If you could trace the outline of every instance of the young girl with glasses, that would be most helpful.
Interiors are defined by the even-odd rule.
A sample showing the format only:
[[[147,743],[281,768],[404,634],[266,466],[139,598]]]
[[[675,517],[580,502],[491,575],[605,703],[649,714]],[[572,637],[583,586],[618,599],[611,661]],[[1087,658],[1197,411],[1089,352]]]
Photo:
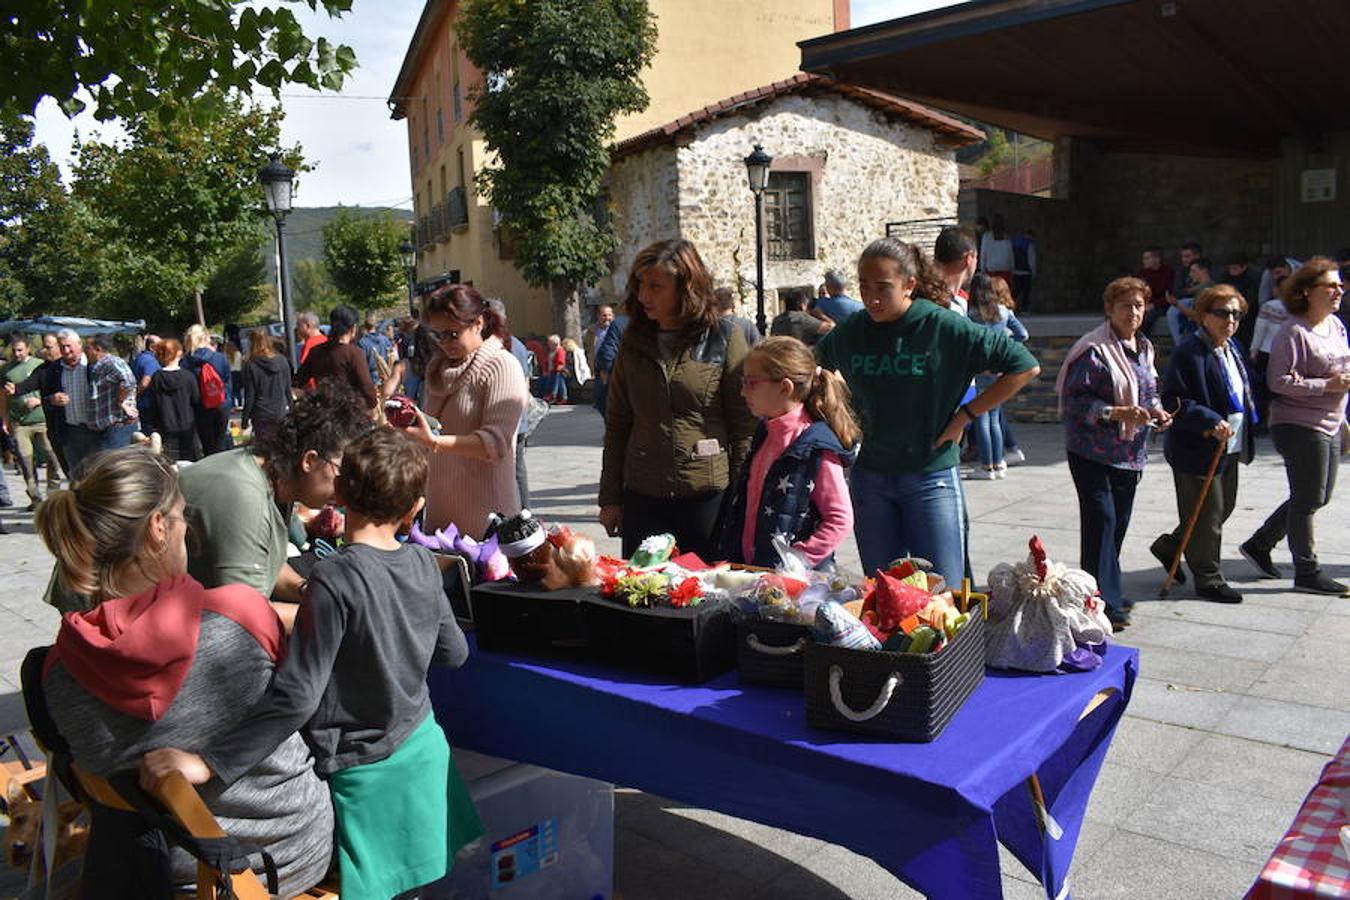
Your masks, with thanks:
[[[779,556],[772,539],[780,537],[813,568],[832,568],[835,551],[851,530],[854,518],[843,471],[853,460],[861,432],[849,404],[849,391],[841,376],[818,367],[811,351],[795,337],[771,337],[756,345],[745,358],[740,390],[749,409],[760,421],[752,441],[750,459],[731,494],[724,519],[723,554],[730,561],[769,567],[778,566]]]

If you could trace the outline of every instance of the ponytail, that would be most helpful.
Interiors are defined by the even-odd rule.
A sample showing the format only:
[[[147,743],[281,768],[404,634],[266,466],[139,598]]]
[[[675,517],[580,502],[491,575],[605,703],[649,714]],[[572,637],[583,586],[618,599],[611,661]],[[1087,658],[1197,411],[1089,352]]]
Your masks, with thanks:
[[[813,420],[826,422],[845,448],[853,448],[861,438],[861,429],[852,411],[850,392],[842,377],[831,371],[821,369],[817,364],[811,350],[794,337],[774,336],[765,339],[754,346],[746,358],[753,358],[769,377],[775,380],[788,379],[794,383],[793,398],[801,402]]]
[[[34,526],[50,552],[56,557],[58,579],[67,590],[95,601],[121,595],[118,573],[127,562],[138,561],[143,552],[148,521],[154,512],[169,513],[181,497],[176,473],[168,459],[139,446],[99,453],[82,477],[68,489],[55,491],[37,509]]]
[[[58,579],[67,591],[83,597],[94,597],[98,592],[99,582],[93,550],[95,540],[84,524],[77,495],[73,489],[63,489],[50,492],[46,501],[37,508],[34,521],[37,532],[55,558]]]
[[[851,393],[842,376],[831,370],[817,368],[803,403],[812,419],[825,422],[838,438],[845,449],[852,449],[861,438],[861,429],[851,407]]]

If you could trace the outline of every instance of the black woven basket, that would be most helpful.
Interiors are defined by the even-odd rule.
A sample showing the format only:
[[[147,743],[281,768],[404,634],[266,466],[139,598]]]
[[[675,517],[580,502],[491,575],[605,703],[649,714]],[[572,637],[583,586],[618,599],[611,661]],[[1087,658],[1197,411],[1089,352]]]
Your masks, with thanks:
[[[809,642],[805,658],[805,689],[807,722],[814,727],[858,732],[897,740],[927,742],[936,738],[984,678],[985,622],[977,613],[939,654],[908,654],[877,650],[854,650]]]
[[[537,585],[527,585],[514,582],[495,582],[474,586],[470,595],[474,627],[479,649],[494,651],[520,651],[558,655],[577,656],[583,648],[584,634],[580,608],[584,597],[595,592],[593,588],[573,588],[547,592]]]
[[[804,682],[804,663],[806,648],[812,641],[810,628],[805,625],[785,623],[753,618],[737,617],[737,666],[740,678],[743,682],[773,686],[801,688]]]
[[[733,669],[736,657],[736,633],[729,602],[707,600],[696,606],[679,609],[665,608],[632,608],[621,602],[601,597],[593,589],[580,606],[589,654],[595,660],[623,668],[665,676],[684,682],[699,683]]]

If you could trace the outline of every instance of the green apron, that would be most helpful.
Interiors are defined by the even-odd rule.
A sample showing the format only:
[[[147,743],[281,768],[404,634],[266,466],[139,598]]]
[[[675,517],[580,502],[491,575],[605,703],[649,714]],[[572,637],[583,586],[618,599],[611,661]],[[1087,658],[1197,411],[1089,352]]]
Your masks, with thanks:
[[[339,771],[327,777],[335,813],[336,841],[342,900],[383,900],[442,878],[451,869],[456,851],[484,833],[466,786],[455,767],[448,743],[434,716],[429,715],[389,758]]]

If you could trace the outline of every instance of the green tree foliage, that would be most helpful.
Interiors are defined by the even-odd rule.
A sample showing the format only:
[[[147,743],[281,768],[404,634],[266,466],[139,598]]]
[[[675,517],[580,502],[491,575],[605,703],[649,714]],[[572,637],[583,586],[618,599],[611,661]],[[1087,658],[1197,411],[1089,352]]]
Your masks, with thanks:
[[[980,170],[983,175],[989,175],[1003,168],[1011,161],[1012,155],[1011,146],[1004,131],[995,127],[990,127],[987,132],[986,149],[978,164]]]
[[[249,313],[255,313],[267,298],[267,276],[261,246],[271,231],[259,223],[255,229],[253,240],[243,242],[223,256],[208,278],[203,295],[206,310],[236,310],[232,315],[220,317],[222,321],[238,321]]]
[[[352,48],[307,36],[288,5],[240,0],[118,0],[27,0],[20,4],[6,4],[0,41],[0,119],[31,115],[41,99],[50,95],[72,117],[87,106],[79,95],[93,96],[100,121],[153,114],[166,124],[186,111],[205,116],[225,109],[220,103],[184,105],[210,88],[222,95],[236,89],[248,94],[258,85],[274,92],[289,83],[338,91],[357,63]],[[352,0],[302,0],[312,11],[321,7],[333,18],[350,11]]]
[[[360,311],[375,308],[400,295],[405,277],[398,246],[407,236],[407,227],[388,214],[374,217],[356,215],[342,208],[335,218],[322,228],[324,266],[337,292]]]
[[[298,311],[313,311],[323,319],[342,300],[323,262],[317,259],[301,259],[291,267],[291,289],[294,307]]]
[[[164,126],[157,117],[137,116],[127,121],[128,140],[112,143],[88,142],[77,147],[73,196],[86,210],[89,230],[100,249],[100,293],[105,315],[125,316],[134,313],[157,322],[179,322],[201,317],[196,298],[221,267],[238,260],[240,254],[257,249],[266,214],[256,174],[280,139],[281,111],[247,107],[237,99],[221,100],[221,111],[210,118],[183,116]],[[246,284],[230,291],[216,290],[203,318],[214,323],[236,320],[257,305]],[[299,169],[299,149],[288,152],[288,164]]]
[[[514,234],[516,262],[529,283],[552,290],[554,330],[574,338],[579,335],[577,287],[604,275],[615,240],[607,222],[596,217],[616,116],[644,110],[650,100],[639,76],[655,53],[656,27],[645,0],[467,0],[456,21],[462,48],[487,79],[471,91],[475,106],[471,121],[482,133],[497,162],[479,173],[479,186]]]
[[[47,313],[57,306],[77,307],[78,303],[66,301],[88,281],[87,253],[77,209],[72,206],[58,170],[43,145],[32,146],[33,126],[28,121],[18,120],[0,124],[0,307],[17,314]]]

